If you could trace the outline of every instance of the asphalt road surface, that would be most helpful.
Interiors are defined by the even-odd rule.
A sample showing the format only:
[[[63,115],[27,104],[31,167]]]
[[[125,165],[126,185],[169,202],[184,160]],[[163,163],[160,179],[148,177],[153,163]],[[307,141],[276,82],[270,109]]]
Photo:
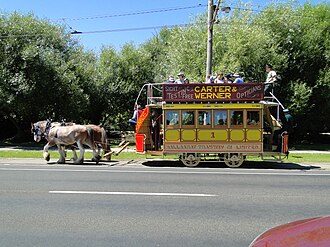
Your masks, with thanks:
[[[247,246],[262,232],[277,225],[300,219],[329,214],[330,196],[330,171],[317,169],[313,167],[270,167],[256,168],[252,165],[243,169],[215,168],[210,167],[196,168],[185,168],[174,162],[170,168],[169,163],[159,161],[139,163],[131,162],[113,162],[97,166],[89,165],[78,166],[74,165],[47,165],[32,159],[23,160],[17,159],[0,160],[0,247],[25,246],[154,246],[219,246],[238,247]]]

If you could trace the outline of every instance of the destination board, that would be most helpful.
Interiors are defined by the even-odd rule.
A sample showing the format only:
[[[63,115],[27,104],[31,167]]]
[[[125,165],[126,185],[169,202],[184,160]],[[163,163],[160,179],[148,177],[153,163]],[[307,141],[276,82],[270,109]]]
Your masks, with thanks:
[[[263,84],[261,83],[248,83],[236,84],[230,84],[163,84],[163,101],[168,102],[232,102],[259,101],[263,99],[264,95]]]

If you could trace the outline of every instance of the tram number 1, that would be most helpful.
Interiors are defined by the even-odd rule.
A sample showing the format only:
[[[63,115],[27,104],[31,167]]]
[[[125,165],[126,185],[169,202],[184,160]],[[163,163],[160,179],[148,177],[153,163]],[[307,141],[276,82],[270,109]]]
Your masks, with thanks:
[[[211,132],[211,138],[214,139],[215,137],[215,133],[213,132]]]

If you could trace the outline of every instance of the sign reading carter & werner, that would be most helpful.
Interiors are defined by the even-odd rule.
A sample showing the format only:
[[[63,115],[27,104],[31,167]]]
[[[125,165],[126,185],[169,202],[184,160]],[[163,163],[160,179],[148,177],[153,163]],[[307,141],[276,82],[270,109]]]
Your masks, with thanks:
[[[245,83],[241,84],[163,84],[163,101],[168,102],[223,102],[236,101],[234,102],[243,101],[259,101],[263,99],[264,95],[263,84],[253,83]]]

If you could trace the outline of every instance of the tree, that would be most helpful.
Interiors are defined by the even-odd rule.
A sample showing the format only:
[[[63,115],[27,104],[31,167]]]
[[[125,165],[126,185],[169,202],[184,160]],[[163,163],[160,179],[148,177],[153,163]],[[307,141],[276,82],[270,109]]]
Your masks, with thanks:
[[[1,115],[10,118],[17,128],[18,134],[22,134],[22,129],[26,129],[30,121],[34,121],[51,117],[58,119],[63,117],[78,120],[84,115],[84,110],[81,106],[88,104],[88,96],[82,92],[75,69],[74,55],[78,46],[76,42],[66,32],[64,28],[49,24],[49,22],[37,19],[32,15],[23,16],[17,13],[9,15],[2,15],[0,19],[0,36],[1,40],[0,45],[0,91],[3,97],[0,98],[1,107]]]

